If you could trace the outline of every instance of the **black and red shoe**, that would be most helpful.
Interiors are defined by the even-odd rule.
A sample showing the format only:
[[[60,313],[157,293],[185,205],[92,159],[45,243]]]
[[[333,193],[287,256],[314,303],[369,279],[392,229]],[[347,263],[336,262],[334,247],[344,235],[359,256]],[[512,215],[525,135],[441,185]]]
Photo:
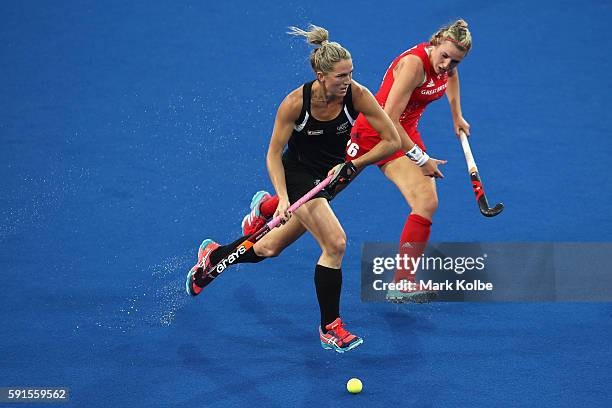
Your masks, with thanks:
[[[246,236],[254,233],[266,224],[266,218],[262,214],[260,208],[261,204],[271,198],[271,195],[266,191],[258,191],[253,197],[250,206],[251,211],[244,217],[241,225],[242,229],[242,234]]]
[[[207,272],[211,266],[210,257],[211,252],[218,248],[219,244],[210,239],[206,239],[201,244],[198,251],[198,261],[187,274],[186,285],[186,290],[189,295],[196,296],[202,291],[202,287],[197,284]]]
[[[345,325],[339,317],[324,328],[328,331],[324,334],[319,326],[319,330],[321,345],[324,349],[332,349],[340,354],[351,350],[357,347],[363,343],[363,339],[362,338],[351,333],[344,328]]]

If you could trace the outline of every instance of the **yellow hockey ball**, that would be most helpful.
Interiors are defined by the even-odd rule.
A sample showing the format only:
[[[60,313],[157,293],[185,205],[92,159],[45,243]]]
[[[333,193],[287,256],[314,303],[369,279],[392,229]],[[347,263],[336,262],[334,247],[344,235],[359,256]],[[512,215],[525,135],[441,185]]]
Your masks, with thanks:
[[[347,382],[346,387],[348,391],[349,392],[353,394],[357,394],[361,392],[363,387],[362,382],[357,378],[352,378]]]

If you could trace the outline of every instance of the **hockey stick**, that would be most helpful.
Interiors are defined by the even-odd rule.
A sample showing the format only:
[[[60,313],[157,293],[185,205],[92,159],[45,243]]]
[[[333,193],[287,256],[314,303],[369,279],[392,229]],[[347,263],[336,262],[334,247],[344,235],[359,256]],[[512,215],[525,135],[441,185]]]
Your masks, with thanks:
[[[226,256],[209,270],[205,275],[203,266],[198,268],[195,274],[196,284],[203,288],[210,284],[216,278],[229,266],[235,264],[237,260],[268,233],[281,224],[281,217],[277,216],[251,235],[244,241],[232,252]],[[329,184],[336,175],[335,173],[328,176],[302,197],[290,206],[287,211],[291,213],[295,212],[298,208],[329,185]]]
[[[460,130],[460,139],[465,157],[473,188],[480,211],[485,217],[493,217],[502,212],[504,205],[501,203],[496,204],[493,208],[489,207],[488,201],[484,189],[482,182],[479,176],[478,170],[471,151],[467,137],[463,130]]]

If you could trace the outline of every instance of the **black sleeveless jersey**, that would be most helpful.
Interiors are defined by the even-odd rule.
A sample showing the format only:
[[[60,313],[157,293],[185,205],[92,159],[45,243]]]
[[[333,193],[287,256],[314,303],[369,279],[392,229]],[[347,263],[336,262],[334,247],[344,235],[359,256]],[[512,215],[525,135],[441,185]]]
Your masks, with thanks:
[[[350,133],[359,112],[354,109],[352,99],[352,90],[350,84],[343,101],[344,105],[337,118],[327,121],[320,121],[311,116],[311,92],[314,81],[303,84],[303,106],[299,117],[294,126],[294,130],[288,142],[288,147],[285,155],[293,161],[297,161],[316,176],[325,176],[329,170],[336,165],[345,161],[346,146],[350,139]]]

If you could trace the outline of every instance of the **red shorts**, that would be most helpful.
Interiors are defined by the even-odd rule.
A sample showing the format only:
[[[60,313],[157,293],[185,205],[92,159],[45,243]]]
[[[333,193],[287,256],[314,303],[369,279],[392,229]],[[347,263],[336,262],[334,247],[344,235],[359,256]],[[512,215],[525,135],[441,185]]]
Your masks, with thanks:
[[[347,145],[346,152],[346,161],[352,160],[362,156],[374,148],[381,140],[380,136],[378,134],[368,135],[363,135],[356,132],[351,134],[351,139]],[[405,155],[404,151],[401,149],[376,163],[379,167],[389,162]],[[420,137],[419,132],[415,130],[409,136],[423,151],[427,151]]]

